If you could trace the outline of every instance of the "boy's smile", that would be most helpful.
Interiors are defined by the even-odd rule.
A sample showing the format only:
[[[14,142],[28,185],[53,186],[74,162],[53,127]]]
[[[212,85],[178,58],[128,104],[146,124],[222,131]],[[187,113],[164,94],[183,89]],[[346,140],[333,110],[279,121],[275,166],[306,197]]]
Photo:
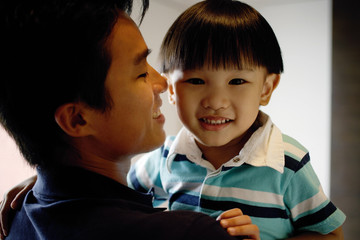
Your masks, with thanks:
[[[242,149],[238,144],[255,121],[259,110],[259,106],[267,104],[274,89],[274,78],[275,80],[275,88],[279,79],[277,74],[268,74],[266,69],[262,67],[255,67],[252,69],[226,69],[220,68],[215,70],[206,66],[200,69],[182,71],[177,69],[169,74],[169,81],[170,101],[176,105],[178,114],[183,124],[195,137],[197,143],[202,150],[206,147],[227,147],[228,144],[234,145],[238,152]]]
[[[230,124],[231,120],[232,122],[233,120],[216,116],[208,116],[199,119],[201,126],[205,129],[209,131],[216,131],[220,130]]]

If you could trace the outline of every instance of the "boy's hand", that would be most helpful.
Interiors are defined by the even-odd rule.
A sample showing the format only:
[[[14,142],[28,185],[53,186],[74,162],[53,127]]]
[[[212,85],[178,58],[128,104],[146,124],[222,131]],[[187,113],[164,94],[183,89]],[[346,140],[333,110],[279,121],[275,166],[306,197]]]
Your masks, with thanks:
[[[36,175],[24,181],[17,185],[4,195],[4,199],[1,201],[0,208],[0,239],[5,239],[5,236],[7,236],[10,227],[11,215],[13,215],[13,210],[17,210],[20,209],[26,195],[32,188],[36,181],[37,177]]]
[[[220,221],[220,225],[227,230],[228,233],[232,236],[242,236],[242,239],[260,240],[260,234],[259,229],[256,225],[252,224],[250,217],[247,215],[243,215],[243,214],[241,210],[237,208],[223,212],[216,220]]]

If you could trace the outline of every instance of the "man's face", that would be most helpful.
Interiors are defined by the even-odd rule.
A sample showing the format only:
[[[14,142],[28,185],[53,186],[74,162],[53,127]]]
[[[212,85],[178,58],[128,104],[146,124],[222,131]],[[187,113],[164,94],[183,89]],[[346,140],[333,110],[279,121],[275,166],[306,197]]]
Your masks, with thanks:
[[[149,52],[142,36],[134,22],[128,16],[122,15],[118,20],[109,39],[109,49],[112,61],[106,78],[105,85],[112,99],[112,107],[108,112],[104,113],[94,111],[92,125],[95,130],[94,139],[94,147],[97,152],[96,154],[108,159],[112,159],[116,161],[120,156],[132,155],[148,151],[160,146],[163,142],[165,138],[165,133],[163,129],[164,117],[160,112],[161,100],[159,94],[165,91],[167,87],[166,80],[157,73],[147,62],[146,58]]]

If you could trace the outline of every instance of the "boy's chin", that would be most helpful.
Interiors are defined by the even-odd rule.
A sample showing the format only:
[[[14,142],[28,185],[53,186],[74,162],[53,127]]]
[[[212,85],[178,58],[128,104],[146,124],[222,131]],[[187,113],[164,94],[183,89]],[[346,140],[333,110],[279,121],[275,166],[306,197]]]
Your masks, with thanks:
[[[217,148],[215,147],[220,147],[224,146],[230,142],[228,141],[220,141],[216,139],[205,139],[197,138],[196,141],[197,144],[201,146],[208,147],[212,147]]]

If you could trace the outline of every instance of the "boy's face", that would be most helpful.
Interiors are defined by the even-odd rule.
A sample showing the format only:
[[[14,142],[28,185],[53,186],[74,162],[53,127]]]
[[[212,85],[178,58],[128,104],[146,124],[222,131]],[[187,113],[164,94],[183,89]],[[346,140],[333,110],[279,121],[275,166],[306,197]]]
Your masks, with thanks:
[[[95,110],[92,115],[91,123],[94,130],[94,146],[90,151],[98,151],[94,154],[108,159],[112,159],[116,160],[119,156],[132,155],[151,150],[163,144],[165,137],[165,133],[163,129],[164,117],[160,112],[161,100],[159,94],[165,91],[167,87],[166,80],[157,73],[147,62],[146,58],[149,52],[141,34],[133,21],[125,16],[121,16],[114,28],[109,40],[109,49],[112,60],[105,83],[106,88],[109,92],[112,99],[112,107],[108,112],[104,113]]]
[[[223,146],[232,142],[239,142],[244,135],[254,122],[258,114],[259,106],[267,104],[273,91],[279,80],[279,75],[275,74],[268,74],[266,69],[262,67],[240,70],[228,70],[222,69],[214,70],[206,66],[200,69],[183,71],[181,70],[175,70],[168,75],[170,79],[169,81],[170,101],[176,105],[178,114],[185,127],[194,134],[198,144],[210,147],[218,147]]]

